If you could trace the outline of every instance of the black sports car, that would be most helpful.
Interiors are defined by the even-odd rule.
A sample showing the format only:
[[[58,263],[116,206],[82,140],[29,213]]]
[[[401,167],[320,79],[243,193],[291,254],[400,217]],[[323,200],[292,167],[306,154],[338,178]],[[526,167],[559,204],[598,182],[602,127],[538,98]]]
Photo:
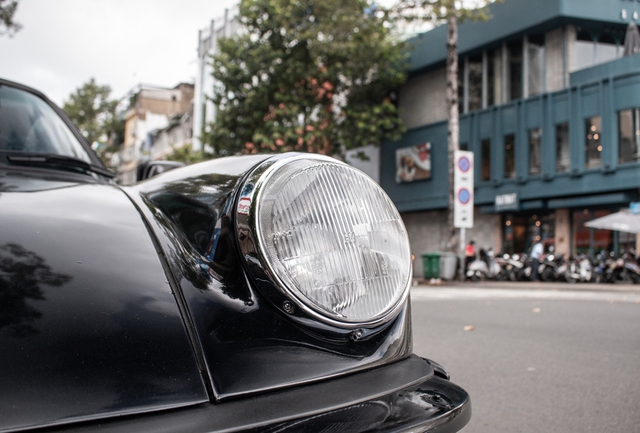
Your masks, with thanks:
[[[468,394],[448,380],[448,373],[436,363],[412,354],[410,305],[411,257],[406,230],[393,204],[378,185],[361,172],[337,160],[313,154],[260,155],[223,158],[172,170],[129,187],[119,186],[63,112],[38,91],[0,79],[0,431],[160,431],[201,432],[219,431],[314,432],[452,432],[460,430],[472,416]]]

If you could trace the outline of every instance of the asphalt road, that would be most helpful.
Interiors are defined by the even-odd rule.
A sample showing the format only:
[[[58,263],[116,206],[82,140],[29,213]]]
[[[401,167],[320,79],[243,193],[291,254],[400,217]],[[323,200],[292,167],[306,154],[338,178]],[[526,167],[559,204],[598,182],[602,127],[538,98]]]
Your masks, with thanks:
[[[459,285],[452,287],[413,287],[412,292],[412,310],[414,330],[414,353],[438,361],[450,372],[452,381],[466,389],[471,395],[473,416],[463,433],[595,432],[600,433],[640,432],[640,286],[626,288],[618,286],[593,290],[590,286],[540,286],[520,284],[515,290],[504,284],[494,288],[490,285]]]

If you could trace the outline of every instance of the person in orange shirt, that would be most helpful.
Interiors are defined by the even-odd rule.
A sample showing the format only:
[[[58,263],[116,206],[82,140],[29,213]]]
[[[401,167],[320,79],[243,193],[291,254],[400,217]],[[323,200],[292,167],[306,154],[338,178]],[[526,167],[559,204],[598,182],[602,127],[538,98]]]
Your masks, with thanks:
[[[472,239],[467,245],[465,248],[465,276],[467,271],[470,263],[474,261],[476,257],[475,247],[475,243]]]

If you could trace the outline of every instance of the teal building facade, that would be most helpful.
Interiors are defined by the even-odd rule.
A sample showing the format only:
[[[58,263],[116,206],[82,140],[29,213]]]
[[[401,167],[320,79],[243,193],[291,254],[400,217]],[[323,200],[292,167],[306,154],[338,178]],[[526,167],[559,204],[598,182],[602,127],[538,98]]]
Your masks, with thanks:
[[[627,0],[505,0],[490,7],[492,19],[486,22],[465,22],[459,26],[459,66],[460,148],[474,153],[474,228],[466,230],[466,240],[474,239],[479,246],[507,253],[527,252],[533,242],[540,240],[566,254],[586,253],[603,249],[620,251],[639,246],[635,235],[603,231],[591,232],[583,226],[586,221],[617,211],[640,199],[640,54],[624,53],[630,23],[640,23],[640,2]],[[381,149],[380,183],[403,214],[416,256],[444,248],[448,192],[447,133],[445,98],[445,25],[411,39],[411,67],[408,82],[399,90],[398,103],[408,130],[400,141],[383,145]],[[428,143],[430,174],[413,182],[398,178],[402,151]],[[415,270],[418,277],[422,270],[418,262]]]

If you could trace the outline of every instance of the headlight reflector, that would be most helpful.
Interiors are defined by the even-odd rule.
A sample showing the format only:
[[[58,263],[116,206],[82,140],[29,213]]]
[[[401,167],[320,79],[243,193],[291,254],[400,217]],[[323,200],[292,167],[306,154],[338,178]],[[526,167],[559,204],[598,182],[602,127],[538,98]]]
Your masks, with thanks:
[[[256,226],[259,249],[273,277],[279,280],[284,290],[300,305],[323,317],[346,325],[380,322],[390,317],[407,297],[411,275],[411,257],[406,229],[394,205],[378,184],[357,169],[332,159],[316,157],[293,158],[275,166],[265,174],[255,204]]]

